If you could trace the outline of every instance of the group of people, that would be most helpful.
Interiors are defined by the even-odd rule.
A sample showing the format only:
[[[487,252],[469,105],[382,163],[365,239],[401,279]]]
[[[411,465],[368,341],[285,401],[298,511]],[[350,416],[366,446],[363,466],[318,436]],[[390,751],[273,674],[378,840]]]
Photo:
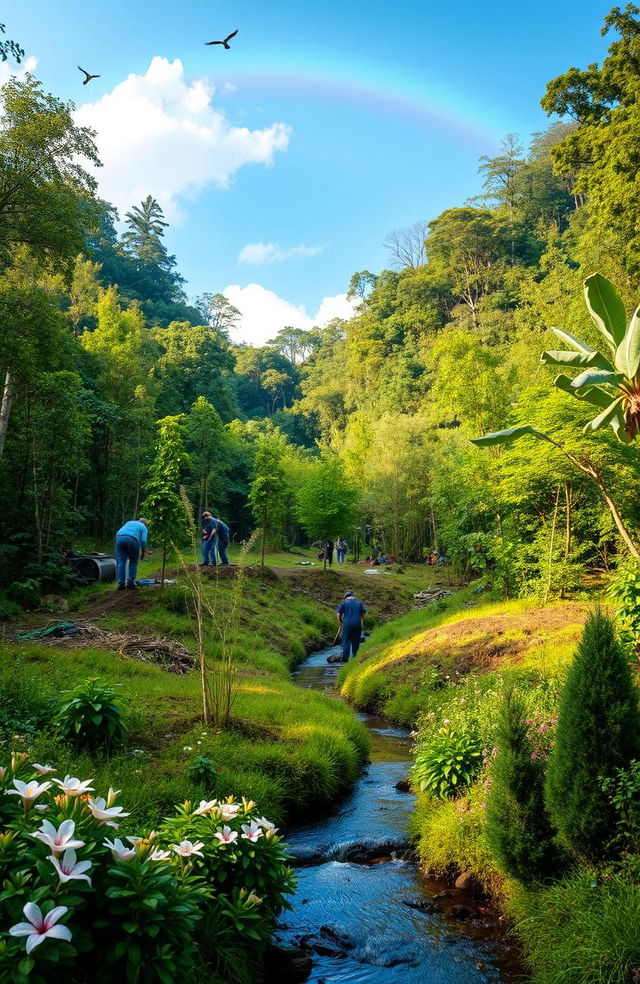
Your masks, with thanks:
[[[338,565],[344,565],[348,551],[348,544],[341,536],[337,541],[327,540],[322,546],[318,555],[319,559],[327,561],[328,566],[332,566],[334,551],[335,550],[336,561]]]
[[[117,590],[135,589],[138,563],[145,555],[148,537],[148,520],[143,517],[136,520],[128,520],[115,534],[115,550]],[[227,547],[229,543],[230,533],[229,526],[206,509],[202,514],[202,543],[203,561],[200,566],[228,565]]]

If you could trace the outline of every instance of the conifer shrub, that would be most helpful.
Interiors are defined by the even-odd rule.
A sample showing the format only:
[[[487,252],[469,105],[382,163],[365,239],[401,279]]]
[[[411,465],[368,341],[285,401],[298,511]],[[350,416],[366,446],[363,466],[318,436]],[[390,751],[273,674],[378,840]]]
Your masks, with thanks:
[[[555,833],[546,810],[544,800],[545,762],[535,750],[528,732],[525,704],[514,688],[509,688],[504,695],[496,733],[497,754],[492,763],[490,772],[491,782],[487,799],[486,820],[486,839],[501,870],[525,885],[546,881],[558,874],[563,865],[563,854],[556,842]]]
[[[640,757],[640,717],[637,694],[623,648],[616,638],[613,621],[601,611],[596,611],[588,619],[561,696],[555,745],[551,755],[546,784],[546,802],[552,822],[566,845],[586,862],[597,862],[609,859],[616,850],[612,844],[617,822],[616,811],[603,787],[603,780],[614,777],[619,769],[628,768],[632,759]]]

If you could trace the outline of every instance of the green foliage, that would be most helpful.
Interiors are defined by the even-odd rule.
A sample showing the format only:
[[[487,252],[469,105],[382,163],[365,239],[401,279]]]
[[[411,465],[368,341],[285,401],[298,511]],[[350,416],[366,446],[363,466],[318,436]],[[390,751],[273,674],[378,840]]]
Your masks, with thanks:
[[[122,718],[121,709],[116,702],[116,688],[93,677],[70,690],[64,692],[61,705],[54,717],[54,723],[63,738],[78,748],[97,749],[115,749],[122,745],[127,736],[128,730]]]
[[[471,784],[482,765],[482,745],[473,733],[457,732],[449,727],[444,727],[418,748],[413,773],[415,780],[422,791],[439,798],[452,797],[458,795]]]
[[[549,763],[546,792],[547,805],[552,821],[565,844],[580,857],[596,863],[611,856],[611,840],[615,832],[617,818],[610,801],[602,789],[602,781],[613,777],[618,769],[625,768],[640,752],[640,717],[637,693],[632,681],[630,668],[623,650],[616,638],[613,622],[600,611],[589,616],[561,697],[555,745]]]
[[[279,547],[282,540],[282,531],[287,493],[287,488],[283,463],[285,447],[281,439],[276,435],[266,435],[259,440],[255,452],[253,468],[253,476],[249,490],[248,503],[256,520],[259,524],[262,531],[262,564],[264,564],[264,556],[267,542],[272,542]]]
[[[213,788],[220,770],[213,759],[205,755],[197,755],[187,769],[191,778],[196,782],[206,788]]]
[[[612,845],[620,859],[619,864],[629,879],[636,884],[640,884],[640,762],[634,759],[627,769],[619,769],[613,777],[603,780],[602,785],[603,790],[608,796],[617,816],[616,832],[612,840]]]
[[[346,477],[343,464],[336,455],[328,455],[319,461],[311,465],[304,483],[296,492],[296,514],[311,539],[319,538],[323,541],[337,537],[345,529],[350,529],[353,524],[358,494],[353,482]]]
[[[616,606],[616,619],[620,638],[624,644],[635,650],[640,644],[640,561],[632,558],[620,564],[611,579],[609,585],[609,592]]]
[[[501,870],[527,886],[556,876],[561,868],[561,858],[544,804],[544,762],[530,739],[525,706],[512,687],[504,695],[496,736],[497,754],[491,763],[486,816],[486,837]]]

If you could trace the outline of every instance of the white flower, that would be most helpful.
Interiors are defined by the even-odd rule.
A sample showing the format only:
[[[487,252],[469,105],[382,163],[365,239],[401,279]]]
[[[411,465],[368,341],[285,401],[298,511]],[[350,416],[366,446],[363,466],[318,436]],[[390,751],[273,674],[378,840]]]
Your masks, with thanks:
[[[242,839],[246,839],[255,843],[264,834],[259,823],[254,820],[249,825],[245,824],[242,824]]]
[[[75,849],[70,848],[65,851],[61,860],[53,856],[48,859],[53,865],[58,873],[61,882],[65,882],[73,880],[86,880],[90,886],[92,881],[86,873],[92,868],[92,861],[84,861],[78,862]]]
[[[186,745],[188,746],[183,746],[183,750],[186,751],[192,751],[194,747]]]
[[[103,845],[111,850],[114,860],[118,860],[127,861],[132,859],[136,854],[135,848],[127,848],[123,843],[121,839],[117,838],[112,842],[105,838]]]
[[[67,906],[59,906],[52,909],[44,918],[39,906],[31,902],[27,902],[22,910],[28,921],[11,926],[8,933],[13,936],[27,936],[26,951],[28,955],[31,951],[48,937],[70,941],[72,937],[71,931],[65,926],[58,923],[59,919],[68,912]]]
[[[179,845],[171,845],[174,852],[181,856],[186,857],[196,855],[203,857],[201,849],[204,847],[204,842],[199,842],[193,843],[189,840],[182,840]]]
[[[269,832],[276,833],[278,829],[272,822],[263,817],[257,818],[257,824],[261,826],[265,832]]]
[[[94,800],[90,798],[87,805],[95,820],[100,824],[105,823],[106,825],[117,829],[118,825],[115,820],[121,820],[129,816],[129,813],[124,813],[122,806],[107,807],[106,801],[102,796]]]
[[[220,842],[222,844],[226,844],[235,842],[238,836],[238,832],[233,830],[228,826],[224,826],[222,829],[218,828],[214,835]]]
[[[209,812],[218,806],[217,800],[213,800],[209,801],[202,800],[198,808],[194,811],[194,815],[200,815]]]
[[[54,855],[58,855],[69,849],[76,849],[85,846],[85,842],[80,840],[74,840],[73,837],[75,830],[75,821],[68,819],[63,821],[57,830],[49,820],[43,819],[40,829],[30,835],[44,843],[50,848]]]
[[[61,787],[62,791],[68,796],[75,797],[82,795],[88,792],[92,792],[93,788],[90,784],[94,779],[83,781],[68,775],[62,780],[55,778],[52,781]]]
[[[47,804],[37,804],[33,807],[35,811],[43,812],[47,810],[49,808]]]
[[[33,768],[41,775],[47,775],[56,771],[56,769],[49,765],[44,765],[33,762]]]
[[[34,800],[51,787],[51,782],[46,782],[39,784],[36,779],[26,783],[14,778],[13,783],[16,788],[7,790],[7,795],[18,795],[22,797],[26,809],[30,807]]]
[[[220,804],[218,808],[220,812],[221,816],[223,820],[230,820],[235,818],[240,810],[240,806],[237,804],[230,804],[226,803],[224,804]]]
[[[171,857],[171,852],[168,850],[163,850],[157,847],[149,856],[151,860],[156,861],[162,861],[166,860]]]

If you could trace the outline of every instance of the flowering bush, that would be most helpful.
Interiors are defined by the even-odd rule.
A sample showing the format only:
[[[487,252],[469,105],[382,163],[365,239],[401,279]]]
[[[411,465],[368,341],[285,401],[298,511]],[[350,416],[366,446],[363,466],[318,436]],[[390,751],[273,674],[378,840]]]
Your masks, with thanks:
[[[127,815],[111,788],[106,797],[97,796],[91,781],[73,777],[55,778],[53,767],[30,762],[24,753],[13,753],[10,764],[0,768],[0,984],[78,984],[90,979],[98,984],[188,981],[192,978],[197,959],[217,960],[216,948],[246,938],[262,941],[270,930],[274,914],[286,906],[285,895],[293,890],[293,875],[287,865],[287,855],[274,826],[257,814],[254,802],[203,802],[195,809],[187,802],[157,830],[141,837],[114,835]]]

